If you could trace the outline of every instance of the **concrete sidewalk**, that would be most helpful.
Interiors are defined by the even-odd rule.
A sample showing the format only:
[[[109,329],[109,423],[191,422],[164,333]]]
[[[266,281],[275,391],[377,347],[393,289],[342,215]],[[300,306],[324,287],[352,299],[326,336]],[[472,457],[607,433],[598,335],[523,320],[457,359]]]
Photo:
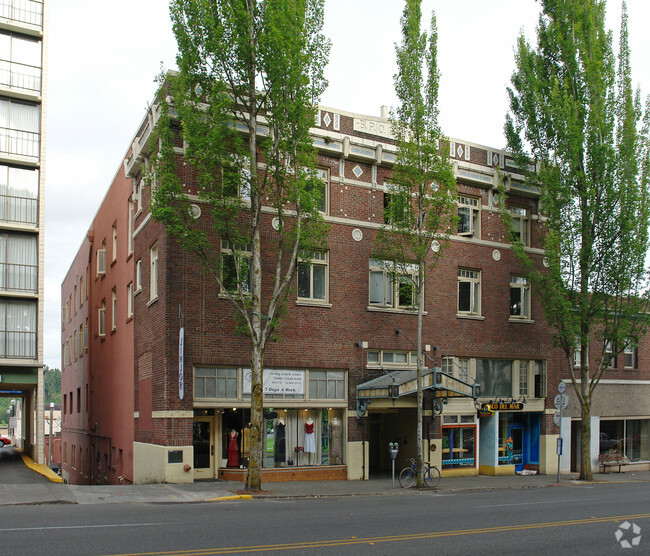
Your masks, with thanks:
[[[176,484],[105,486],[69,485],[55,483],[23,485],[0,485],[0,505],[35,504],[173,503],[209,502],[257,498],[292,498],[372,495],[377,496],[400,496],[418,494],[418,489],[401,489],[396,479],[394,489],[391,477],[387,476],[366,481],[313,481],[266,483],[262,485],[266,492],[251,496],[242,492],[243,483],[217,480],[182,485]],[[562,475],[558,484],[555,476],[547,475],[497,477],[487,476],[442,478],[439,486],[432,491],[440,494],[465,491],[515,489],[553,487],[573,487],[588,483],[581,483],[576,480],[576,475]],[[596,482],[631,482],[650,483],[650,472],[639,472],[629,471],[622,473],[594,474]]]

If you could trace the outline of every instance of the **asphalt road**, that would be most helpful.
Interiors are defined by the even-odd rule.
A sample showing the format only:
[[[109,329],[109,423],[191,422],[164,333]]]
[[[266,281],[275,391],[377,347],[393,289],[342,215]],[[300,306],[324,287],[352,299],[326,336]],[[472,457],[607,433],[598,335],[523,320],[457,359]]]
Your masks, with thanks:
[[[425,554],[618,554],[650,553],[650,483],[630,481],[613,484],[569,485],[542,488],[454,493],[412,492],[407,495],[353,496],[310,499],[275,499],[184,504],[56,505],[0,507],[0,551],[4,554],[58,555],[136,554],[165,552],[168,556],[184,554],[202,555],[264,552],[268,554]],[[631,548],[622,548],[621,541],[630,543]]]
[[[25,466],[19,453],[13,447],[5,446],[0,449],[0,484],[36,484],[40,483],[45,484],[49,483],[48,479],[37,473]]]

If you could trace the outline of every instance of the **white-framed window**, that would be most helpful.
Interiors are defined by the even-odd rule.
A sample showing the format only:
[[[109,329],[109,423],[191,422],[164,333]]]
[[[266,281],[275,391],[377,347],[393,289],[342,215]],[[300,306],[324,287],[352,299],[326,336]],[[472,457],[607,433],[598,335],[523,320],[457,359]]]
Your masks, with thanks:
[[[111,309],[112,313],[111,318],[111,330],[114,331],[116,330],[117,322],[117,295],[116,290],[114,287],[111,294]]]
[[[297,295],[299,300],[319,302],[323,303],[328,301],[328,252],[317,251],[312,253],[303,253],[298,265],[297,275],[298,289]]]
[[[136,262],[135,269],[135,292],[136,294],[140,292],[142,288],[142,262],[143,261],[139,260]]]
[[[466,358],[456,358],[457,374],[458,379],[466,383],[470,383],[470,372],[469,367],[470,361]]]
[[[238,379],[238,369],[236,368],[195,367],[194,372],[194,398],[203,398],[238,399],[237,387]]]
[[[130,282],[127,286],[127,319],[133,316],[133,282]]]
[[[102,300],[101,306],[98,311],[98,334],[100,337],[104,337],[106,333],[106,323],[105,319],[106,307],[105,300]]]
[[[530,289],[529,284],[526,278],[519,276],[510,276],[510,317],[518,319],[530,319],[531,314],[530,307]]]
[[[458,268],[458,313],[464,315],[477,316],[481,314],[481,272],[477,270],[466,269]]]
[[[388,183],[383,184],[385,188],[384,195],[384,215],[383,220],[384,224],[388,225],[392,224],[395,220],[399,220],[403,219],[408,207],[403,206],[404,200],[403,196],[398,194],[395,185]]]
[[[128,205],[128,213],[127,215],[128,229],[127,233],[128,237],[127,239],[128,243],[127,247],[128,251],[127,255],[133,254],[133,231],[134,209],[134,204],[132,200],[129,200]]]
[[[524,245],[528,246],[530,237],[530,228],[529,209],[522,207],[510,207],[509,210],[512,220],[512,235],[521,241]]]
[[[519,361],[519,396],[528,396],[529,388],[529,383],[528,370],[529,366],[528,361]]]
[[[150,250],[150,300],[157,299],[158,295],[158,246],[154,245]]]
[[[117,239],[117,222],[114,222],[112,226],[112,262],[115,262],[117,259],[118,237]]]
[[[611,369],[616,368],[617,364],[616,357],[614,354],[613,343],[611,340],[605,340],[604,343],[603,355],[607,363],[607,368]]]
[[[317,201],[317,207],[319,211],[324,214],[329,214],[329,169],[317,168],[316,170],[319,181],[322,185],[319,192],[319,197]]]
[[[242,200],[250,201],[251,197],[251,173],[247,161],[242,157],[236,157],[231,165],[227,165],[222,168],[222,190],[224,196],[232,197],[239,196]]]
[[[84,284],[84,278],[82,275],[79,280],[79,307],[83,307],[84,299],[85,295]]]
[[[250,244],[242,245],[237,247],[227,240],[221,240],[221,275],[222,283],[226,290],[232,293],[241,294],[249,294],[251,291],[251,271],[250,266],[251,248]]]
[[[142,208],[142,179],[141,175],[140,175],[133,179],[133,196],[132,196],[135,206],[135,212],[136,216],[141,212]]]
[[[410,263],[397,263],[374,259],[369,259],[369,302],[371,306],[390,308],[412,308],[417,305],[418,265]]]
[[[456,378],[468,384],[473,384],[473,379],[470,372],[470,358],[447,357],[443,357],[441,368],[443,372]]]
[[[88,322],[86,319],[86,323],[83,327],[83,349],[88,349]]]
[[[458,235],[467,237],[480,238],[480,199],[462,195],[458,195]]]
[[[539,360],[534,362],[534,387],[535,389],[534,394],[535,398],[547,398],[547,362],[543,360]]]
[[[582,363],[581,341],[579,337],[576,337],[574,344],[573,359],[573,367],[581,367]]]
[[[369,367],[398,366],[402,368],[409,367],[417,368],[417,352],[389,350],[369,350],[367,353],[367,362]]]
[[[102,249],[97,250],[97,275],[100,276],[106,274],[106,250],[103,244]]]
[[[635,340],[631,339],[628,339],[625,341],[623,353],[624,357],[624,368],[629,369],[634,369],[638,368],[637,361],[637,345]]]
[[[311,400],[317,399],[324,400],[342,400],[346,399],[345,392],[345,371],[319,371],[309,370],[309,396]]]

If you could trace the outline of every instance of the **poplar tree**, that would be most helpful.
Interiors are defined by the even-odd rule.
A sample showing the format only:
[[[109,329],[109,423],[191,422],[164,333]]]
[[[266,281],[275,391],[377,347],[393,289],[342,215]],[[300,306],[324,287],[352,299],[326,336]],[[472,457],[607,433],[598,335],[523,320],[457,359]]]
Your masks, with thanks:
[[[173,0],[169,7],[178,48],[178,73],[163,75],[160,96],[162,112],[158,127],[158,150],[150,176],[155,183],[152,214],[185,249],[195,254],[216,284],[221,297],[226,297],[235,309],[236,331],[247,337],[251,348],[251,391],[250,454],[246,484],[248,490],[260,490],[265,437],[263,413],[263,362],[265,347],[277,329],[302,251],[310,253],[325,240],[326,230],[319,212],[323,185],[316,176],[316,156],[310,136],[320,96],[327,84],[323,73],[329,53],[329,42],[322,34],[324,0]],[[198,200],[206,217],[194,220],[190,205]],[[191,186],[181,174],[184,163],[190,167]],[[220,249],[225,245],[229,250],[227,257]],[[268,231],[273,217],[275,230]]]
[[[505,128],[508,144],[529,182],[541,189],[540,210],[544,218],[543,244],[547,269],[537,273],[522,244],[515,241],[515,250],[541,294],[540,298],[548,322],[553,328],[557,345],[561,346],[575,395],[581,406],[580,480],[592,480],[591,441],[591,420],[593,396],[604,373],[616,356],[634,347],[648,325],[648,288],[645,262],[648,245],[648,181],[649,175],[648,108],[643,126],[640,98],[632,90],[625,3],[623,9],[617,70],[611,32],[605,30],[605,2],[598,0],[542,0],[535,48],[521,35],[516,47],[516,67],[509,90],[510,111]]]
[[[441,146],[444,137],[438,123],[438,98],[439,76],[437,61],[437,31],[435,13],[432,14],[430,33],[421,32],[421,0],[406,0],[401,22],[402,42],[396,49],[398,72],[394,77],[395,88],[400,104],[391,114],[392,133],[397,143],[397,158],[387,192],[388,198],[384,215],[386,224],[377,235],[374,252],[376,257],[383,260],[398,288],[401,305],[411,305],[417,312],[417,486],[423,487],[423,403],[422,374],[426,367],[423,358],[422,333],[426,277],[441,256],[449,238],[449,231],[457,222],[456,188],[452,167]]]

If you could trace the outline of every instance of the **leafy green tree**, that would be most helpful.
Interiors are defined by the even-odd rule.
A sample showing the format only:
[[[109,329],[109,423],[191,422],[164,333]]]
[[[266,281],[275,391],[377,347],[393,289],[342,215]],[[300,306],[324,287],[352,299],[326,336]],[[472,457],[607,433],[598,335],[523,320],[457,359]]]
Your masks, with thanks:
[[[554,329],[556,341],[561,348],[581,410],[581,480],[591,480],[591,411],[594,392],[613,357],[634,346],[648,325],[648,294],[645,261],[648,245],[648,180],[650,173],[647,109],[645,125],[641,126],[641,105],[631,86],[626,9],[624,4],[617,71],[611,33],[605,30],[605,1],[543,0],[535,49],[521,35],[516,48],[516,67],[509,90],[510,109],[505,128],[508,144],[528,180],[541,188],[541,210],[545,219],[543,242],[548,270],[537,273],[523,246],[515,240],[515,249],[535,285],[539,288],[546,319]]]
[[[422,374],[424,367],[422,343],[422,326],[426,277],[441,255],[448,241],[449,231],[457,221],[456,192],[454,175],[448,157],[442,154],[441,142],[444,138],[438,124],[438,94],[439,74],[437,64],[437,32],[435,14],[433,14],[429,36],[421,31],[421,0],[406,0],[401,22],[402,30],[402,44],[396,47],[398,71],[394,78],[400,105],[391,115],[392,130],[397,142],[397,158],[388,192],[389,196],[385,216],[386,225],[381,228],[376,239],[375,257],[384,261],[399,289],[400,305],[408,305],[417,310],[417,356],[417,486],[423,487],[422,413],[423,409]]]
[[[251,445],[246,487],[251,490],[260,490],[264,435],[262,378],[264,349],[278,326],[300,256],[309,257],[322,243],[327,233],[319,209],[323,186],[315,174],[316,158],[309,131],[314,121],[318,100],[326,85],[323,72],[329,54],[329,43],[322,34],[324,0],[289,0],[281,2],[257,0],[172,0],[170,10],[178,48],[178,75],[164,75],[161,93],[163,114],[158,125],[159,149],[151,177],[157,181],[152,214],[185,249],[195,254],[218,286],[221,295],[229,299],[237,311],[237,330],[249,337],[251,348]],[[185,146],[183,156],[193,175],[191,192],[181,179],[177,149],[180,138]],[[190,216],[190,194],[198,195],[208,217],[196,221]],[[277,234],[261,233],[274,216]],[[221,246],[228,246],[228,256],[220,252]]]
[[[50,403],[61,404],[61,370],[50,368],[46,365],[44,365],[43,373],[45,390],[44,399],[45,407],[48,408]]]

